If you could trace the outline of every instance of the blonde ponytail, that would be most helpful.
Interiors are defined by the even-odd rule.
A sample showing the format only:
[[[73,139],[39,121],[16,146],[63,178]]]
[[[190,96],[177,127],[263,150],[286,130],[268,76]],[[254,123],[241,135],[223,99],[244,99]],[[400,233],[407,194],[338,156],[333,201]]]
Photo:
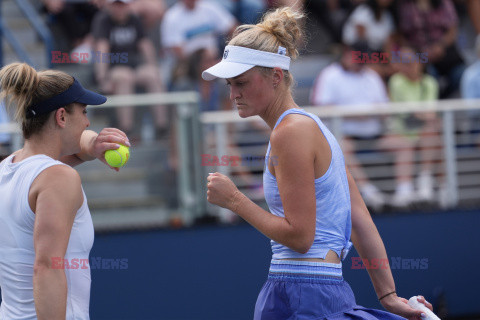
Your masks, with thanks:
[[[66,90],[72,85],[74,81],[73,77],[61,71],[53,70],[49,70],[37,72],[34,68],[25,63],[13,63],[3,67],[0,71],[0,85],[1,93],[0,98],[4,99],[7,109],[13,113],[16,121],[22,124],[22,129],[25,140],[32,135],[37,133],[42,129],[52,113],[53,112],[33,118],[27,119],[26,115],[28,108],[35,104],[57,95]],[[71,107],[65,106],[68,113],[72,111]]]
[[[15,105],[14,116],[16,121],[21,122],[25,117],[27,108],[31,105],[33,98],[38,87],[39,78],[36,70],[27,64],[25,63],[13,63],[3,67],[0,71],[0,83],[1,93],[0,98],[5,100],[5,104],[10,111]]]

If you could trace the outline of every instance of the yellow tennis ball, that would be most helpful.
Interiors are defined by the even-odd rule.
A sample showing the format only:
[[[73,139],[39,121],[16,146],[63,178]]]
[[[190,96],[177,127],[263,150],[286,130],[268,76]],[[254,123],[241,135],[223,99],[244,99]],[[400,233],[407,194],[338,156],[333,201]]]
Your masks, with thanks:
[[[129,148],[125,146],[121,145],[119,146],[121,147],[115,150],[107,150],[105,153],[105,158],[108,164],[113,167],[119,168],[124,166],[127,162],[129,158]]]

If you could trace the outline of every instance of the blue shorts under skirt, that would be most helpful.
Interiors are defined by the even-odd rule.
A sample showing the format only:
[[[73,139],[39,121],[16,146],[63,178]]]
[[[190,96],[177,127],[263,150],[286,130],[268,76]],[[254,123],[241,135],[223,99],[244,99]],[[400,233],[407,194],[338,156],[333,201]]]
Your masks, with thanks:
[[[354,295],[348,283],[343,280],[341,264],[336,264],[316,262],[276,260],[272,260],[268,277],[258,297],[255,308],[254,320],[331,320],[343,320],[348,319],[363,320],[405,320],[405,318],[380,310],[365,308],[356,304]]]

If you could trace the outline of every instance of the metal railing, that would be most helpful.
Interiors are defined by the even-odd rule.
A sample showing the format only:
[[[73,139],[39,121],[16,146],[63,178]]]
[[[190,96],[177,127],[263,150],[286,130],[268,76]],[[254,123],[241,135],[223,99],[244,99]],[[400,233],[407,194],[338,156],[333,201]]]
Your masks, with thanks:
[[[45,45],[46,55],[46,65],[48,68],[52,68],[51,53],[53,49],[53,37],[50,31],[33,6],[26,0],[15,0],[15,2]],[[2,13],[2,6],[3,0],[0,0],[0,36],[3,36],[11,46],[19,58],[23,61],[35,67],[36,67],[28,55],[28,54],[17,40],[9,28],[5,24]],[[3,49],[2,40],[0,37],[0,65],[3,65]]]
[[[175,123],[171,125],[176,128],[175,133],[179,160],[177,174],[177,192],[179,200],[179,209],[186,224],[192,223],[194,219],[202,214],[205,210],[204,201],[202,201],[203,194],[198,193],[201,188],[202,181],[201,174],[201,164],[196,160],[200,158],[202,141],[201,140],[200,127],[198,111],[198,104],[199,98],[197,92],[174,92],[170,93],[163,93],[109,96],[106,103],[100,106],[94,106],[95,110],[127,107],[131,106],[138,107],[153,105],[173,106],[175,111]],[[6,124],[0,124],[0,133],[6,133],[11,134],[12,142],[12,151],[21,148],[23,141],[18,125],[14,123],[8,123]],[[130,218],[123,221],[115,221],[115,228],[126,228],[135,227]],[[148,224],[148,218],[147,221],[142,221],[143,225]],[[118,219],[117,215],[114,219]]]
[[[105,104],[95,107],[96,109],[115,108],[130,106],[138,107],[151,105],[155,104],[160,105],[171,105],[175,107],[176,113],[176,139],[178,151],[179,166],[177,176],[178,177],[177,190],[179,197],[180,207],[185,221],[191,221],[194,217],[198,216],[205,210],[201,199],[202,195],[200,192],[202,183],[200,162],[196,161],[201,154],[201,140],[198,110],[199,97],[197,93],[193,92],[176,92],[110,96]]]
[[[125,106],[170,105],[175,106],[177,116],[175,121],[178,158],[177,191],[180,202],[180,211],[185,221],[193,221],[207,212],[218,214],[228,222],[232,215],[226,210],[222,210],[207,203],[205,182],[208,172],[218,171],[231,176],[238,187],[259,204],[264,205],[263,194],[257,192],[262,181],[263,161],[250,162],[248,167],[224,165],[206,165],[202,163],[202,155],[209,154],[220,157],[224,155],[250,155],[260,159],[264,156],[268,142],[270,130],[259,117],[240,118],[236,111],[225,111],[198,113],[198,94],[194,92],[174,92],[176,93],[146,94],[123,96],[111,96],[105,105],[96,108],[120,108]],[[345,117],[383,116],[387,118],[400,114],[411,113],[434,112],[441,116],[441,155],[437,160],[444,163],[441,175],[446,187],[447,207],[456,207],[463,201],[472,201],[479,205],[478,195],[480,191],[480,147],[476,145],[478,137],[472,132],[476,130],[480,133],[480,123],[475,123],[469,115],[473,111],[480,113],[480,99],[478,100],[444,100],[428,103],[392,103],[351,107],[325,106],[303,108],[307,111],[317,115],[324,121],[329,123],[329,127],[340,142],[342,138],[342,122]],[[366,155],[362,159],[363,163],[370,163],[373,178],[387,191],[391,191],[394,178],[391,159],[382,156],[382,150],[376,150],[373,156]],[[17,149],[22,142],[17,125],[5,124],[0,126],[0,133],[12,133],[12,146]],[[116,221],[117,226],[128,229],[132,226],[130,220],[123,223]]]
[[[471,146],[471,153],[479,153],[477,158],[460,159],[457,153],[459,148],[464,149],[461,141],[466,139],[472,141],[473,137],[467,137],[470,133],[462,131],[462,123],[474,120],[469,118],[469,113],[473,111],[480,112],[480,100],[458,100],[442,100],[434,102],[387,103],[374,105],[340,106],[313,106],[303,107],[306,111],[317,115],[324,121],[329,123],[329,128],[336,137],[338,141],[342,141],[343,134],[342,129],[342,122],[344,118],[374,116],[390,117],[400,114],[434,112],[440,115],[442,132],[438,132],[442,140],[442,146],[436,146],[442,149],[442,156],[435,161],[443,161],[445,172],[438,175],[444,175],[444,185],[447,189],[446,192],[445,207],[456,207],[459,202],[459,174],[467,175],[472,174],[478,175],[478,185],[474,186],[480,193],[480,148]],[[228,153],[228,149],[233,142],[226,138],[236,134],[231,130],[226,127],[233,124],[251,124],[255,122],[264,122],[258,116],[244,119],[240,118],[236,112],[229,111],[203,113],[201,117],[202,125],[215,125],[215,142],[209,146],[212,153],[220,156]],[[256,148],[253,152],[255,157],[264,157],[269,136],[265,136],[262,143],[261,139],[257,139]],[[225,174],[236,175],[237,166],[225,166],[209,167],[203,171],[217,170]],[[458,165],[464,162],[470,166],[477,160],[476,170],[468,169],[471,173],[459,173]],[[389,160],[375,159],[375,166],[392,166]],[[470,190],[462,199],[469,198],[475,200],[474,192]],[[385,184],[393,184],[393,174]],[[246,143],[245,150],[252,150],[251,144]],[[260,172],[256,174],[258,183],[261,182]],[[385,179],[385,173],[377,174],[380,178]],[[220,216],[228,213],[224,210],[220,210]],[[373,148],[368,145],[369,150]],[[475,185],[474,181],[469,183]]]

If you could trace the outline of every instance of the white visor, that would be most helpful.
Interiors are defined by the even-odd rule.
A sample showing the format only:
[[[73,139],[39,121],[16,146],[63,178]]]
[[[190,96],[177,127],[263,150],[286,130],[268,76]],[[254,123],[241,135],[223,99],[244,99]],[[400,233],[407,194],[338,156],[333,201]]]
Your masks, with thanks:
[[[284,70],[289,70],[290,62],[290,57],[284,55],[237,46],[226,46],[223,56],[223,58],[220,62],[206,70],[202,74],[202,79],[209,81],[218,78],[232,78],[238,76],[256,66],[269,67],[271,68],[278,67]],[[279,52],[286,52],[279,49]]]

